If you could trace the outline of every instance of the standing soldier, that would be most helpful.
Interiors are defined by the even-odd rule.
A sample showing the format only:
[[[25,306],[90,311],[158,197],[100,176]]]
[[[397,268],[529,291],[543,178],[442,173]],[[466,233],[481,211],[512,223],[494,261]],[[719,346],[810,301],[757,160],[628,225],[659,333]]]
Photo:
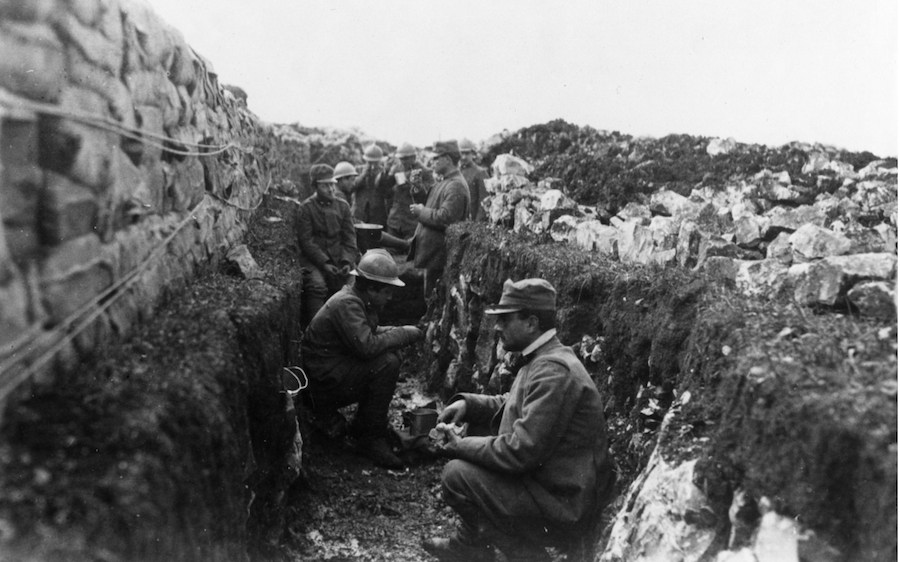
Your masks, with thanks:
[[[460,170],[468,185],[470,195],[469,218],[474,221],[485,221],[487,216],[481,202],[486,197],[487,193],[484,181],[488,176],[486,170],[476,164],[474,160],[476,153],[475,146],[473,142],[467,139],[463,139],[459,143],[461,157]]]
[[[389,176],[384,169],[383,160],[383,151],[379,146],[372,144],[364,150],[365,169],[356,179],[353,186],[353,216],[363,223],[377,224],[383,226],[387,225],[388,209],[388,203],[391,197],[390,190]]]
[[[429,192],[434,183],[434,179],[432,173],[416,160],[416,151],[410,143],[403,143],[395,155],[400,161],[391,168],[391,176],[393,187],[393,203],[388,218],[387,229],[389,233],[401,238],[410,238],[415,232],[418,222],[410,211],[410,206],[414,203],[425,203]]]
[[[323,305],[328,296],[336,292],[347,281],[350,270],[358,258],[356,239],[349,206],[343,199],[334,196],[333,168],[324,164],[316,164],[310,168],[310,179],[317,192],[302,202],[296,216],[295,229],[300,250],[300,263],[303,270],[304,311],[305,315],[304,322],[308,322]]]
[[[342,161],[337,164],[334,169],[334,178],[336,182],[336,195],[348,203],[349,206],[352,202],[353,185],[358,174],[356,168],[350,162]]]
[[[416,202],[410,206],[410,211],[417,219],[418,225],[413,238],[409,255],[416,268],[424,269],[424,291],[426,302],[437,287],[445,265],[446,255],[444,232],[449,225],[466,220],[469,203],[469,190],[464,178],[460,172],[458,166],[460,155],[458,143],[454,140],[436,142],[433,148],[434,156],[432,162],[433,171],[442,178],[430,192],[425,206]]]

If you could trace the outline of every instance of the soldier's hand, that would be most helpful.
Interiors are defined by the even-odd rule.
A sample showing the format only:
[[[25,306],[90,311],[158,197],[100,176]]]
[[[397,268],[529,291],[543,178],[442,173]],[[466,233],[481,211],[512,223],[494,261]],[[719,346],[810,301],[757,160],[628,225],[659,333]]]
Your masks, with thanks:
[[[324,269],[326,273],[334,277],[338,276],[340,273],[340,269],[336,266],[332,264],[325,264]]]
[[[424,335],[423,331],[419,328],[415,326],[411,325],[407,325],[402,327],[404,331],[410,338],[410,342],[414,342],[418,341],[422,339]]]
[[[464,418],[466,413],[466,404],[465,400],[456,400],[444,408],[437,418],[439,422],[451,424],[460,424]]]
[[[422,204],[417,203],[415,204],[410,205],[409,210],[410,208],[410,213],[417,218],[421,215],[423,208],[424,210],[424,205]]]

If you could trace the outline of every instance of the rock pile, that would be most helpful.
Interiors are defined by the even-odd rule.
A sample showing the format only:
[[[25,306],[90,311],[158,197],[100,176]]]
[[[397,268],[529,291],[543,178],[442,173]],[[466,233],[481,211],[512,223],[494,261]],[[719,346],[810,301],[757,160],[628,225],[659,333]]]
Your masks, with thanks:
[[[535,166],[512,154],[498,154],[492,167],[493,176],[486,184],[491,196],[484,202],[492,224],[535,233],[630,264],[693,267],[734,282],[744,294],[771,297],[787,293],[804,305],[851,306],[863,314],[895,316],[894,292],[897,264],[897,160],[872,160],[858,170],[822,147],[809,147],[796,182],[789,171],[763,169],[750,176],[732,175],[729,181],[720,185],[697,184],[684,195],[685,185],[659,186],[646,197],[639,192],[612,214],[605,213],[608,201],[580,204],[570,195],[573,191],[564,179],[553,177],[531,180]],[[708,154],[723,155],[739,150],[737,143],[713,139],[707,147]],[[796,160],[797,147],[790,149]]]

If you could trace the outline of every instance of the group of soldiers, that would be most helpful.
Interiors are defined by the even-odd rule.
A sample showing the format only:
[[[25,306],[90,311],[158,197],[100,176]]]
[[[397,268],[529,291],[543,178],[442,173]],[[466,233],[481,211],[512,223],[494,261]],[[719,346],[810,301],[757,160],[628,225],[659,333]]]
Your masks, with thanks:
[[[304,288],[307,296],[305,314],[307,320],[312,318],[328,297],[347,282],[350,270],[359,258],[355,224],[381,229],[379,245],[397,253],[406,253],[415,267],[424,270],[425,298],[429,297],[436,287],[444,262],[443,232],[450,224],[464,220],[484,220],[485,214],[482,205],[486,192],[484,181],[487,177],[486,171],[475,163],[476,151],[474,143],[465,139],[459,143],[452,141],[437,142],[433,147],[431,169],[418,162],[416,149],[406,142],[397,149],[392,166],[386,166],[383,150],[376,143],[366,147],[363,157],[365,164],[360,171],[351,162],[340,162],[334,167],[319,163],[311,167],[310,179],[316,192],[302,202],[295,223],[302,267],[306,269]]]
[[[314,165],[309,174],[317,192],[301,203],[295,223],[304,273],[304,297],[308,322],[300,346],[309,385],[304,395],[314,426],[332,437],[345,434],[354,440],[358,451],[379,466],[400,471],[406,466],[392,447],[388,413],[400,372],[399,350],[423,339],[423,332],[417,325],[380,326],[379,316],[395,288],[404,286],[397,261],[387,248],[404,253],[416,268],[423,269],[426,299],[437,287],[446,258],[444,231],[452,223],[483,218],[484,172],[473,163],[474,145],[443,140],[433,145],[430,170],[417,162],[414,147],[403,144],[396,153],[397,163],[386,170],[382,151],[374,144],[365,150],[366,167],[358,172],[352,164]],[[609,453],[601,396],[577,355],[556,338],[556,289],[543,278],[505,282],[499,303],[484,312],[496,319],[495,330],[505,350],[520,353],[524,362],[507,394],[494,396],[465,393],[452,396],[439,416],[440,423],[469,427],[466,435],[445,431],[445,440],[435,445],[437,453],[451,459],[442,473],[443,498],[459,515],[460,525],[450,537],[425,538],[422,547],[440,560],[491,561],[496,546],[511,560],[549,560],[541,538],[581,526],[593,517],[613,487],[614,473]],[[358,256],[354,224],[379,225],[384,229],[379,246]],[[356,414],[349,425],[338,409],[356,403]]]

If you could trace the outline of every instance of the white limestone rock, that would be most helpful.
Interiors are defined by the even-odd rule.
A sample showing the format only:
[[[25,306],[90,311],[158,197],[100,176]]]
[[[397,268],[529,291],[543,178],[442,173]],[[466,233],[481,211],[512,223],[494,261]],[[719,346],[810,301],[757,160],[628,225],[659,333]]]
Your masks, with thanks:
[[[791,244],[793,253],[793,261],[797,263],[816,260],[826,257],[846,254],[851,248],[852,244],[849,239],[830,230],[811,224],[805,224],[791,234],[789,240]]]
[[[799,303],[833,306],[841,301],[853,285],[863,281],[890,281],[896,276],[897,264],[897,255],[885,253],[870,253],[828,257],[812,264],[808,270],[798,278],[795,288],[795,298]]]
[[[736,148],[737,144],[734,138],[730,137],[726,139],[717,138],[711,139],[706,149],[707,153],[711,156],[715,156],[732,152]]]
[[[787,273],[789,266],[777,260],[768,260],[734,260],[737,269],[734,279],[737,289],[747,296],[756,297],[760,296],[773,297],[783,288],[787,279]]]
[[[574,242],[580,248],[590,251],[595,251],[602,255],[614,258],[618,258],[618,248],[620,231],[614,227],[602,224],[599,220],[588,220],[576,224],[574,235]]]
[[[793,251],[791,243],[791,234],[785,232],[781,232],[768,245],[766,249],[766,258],[778,261],[790,266],[793,262]]]
[[[495,177],[506,175],[521,176],[525,176],[534,170],[533,166],[523,159],[510,154],[502,154],[497,156],[492,164],[492,172]]]
[[[629,488],[622,508],[616,516],[606,548],[599,558],[602,562],[668,562],[674,560],[685,562],[698,562],[715,539],[714,515],[705,495],[693,482],[696,459],[676,465],[667,463],[658,452],[654,451],[646,467]]]
[[[695,205],[686,197],[674,192],[674,191],[663,189],[652,193],[649,206],[651,213],[670,217],[679,215],[685,209]]]

